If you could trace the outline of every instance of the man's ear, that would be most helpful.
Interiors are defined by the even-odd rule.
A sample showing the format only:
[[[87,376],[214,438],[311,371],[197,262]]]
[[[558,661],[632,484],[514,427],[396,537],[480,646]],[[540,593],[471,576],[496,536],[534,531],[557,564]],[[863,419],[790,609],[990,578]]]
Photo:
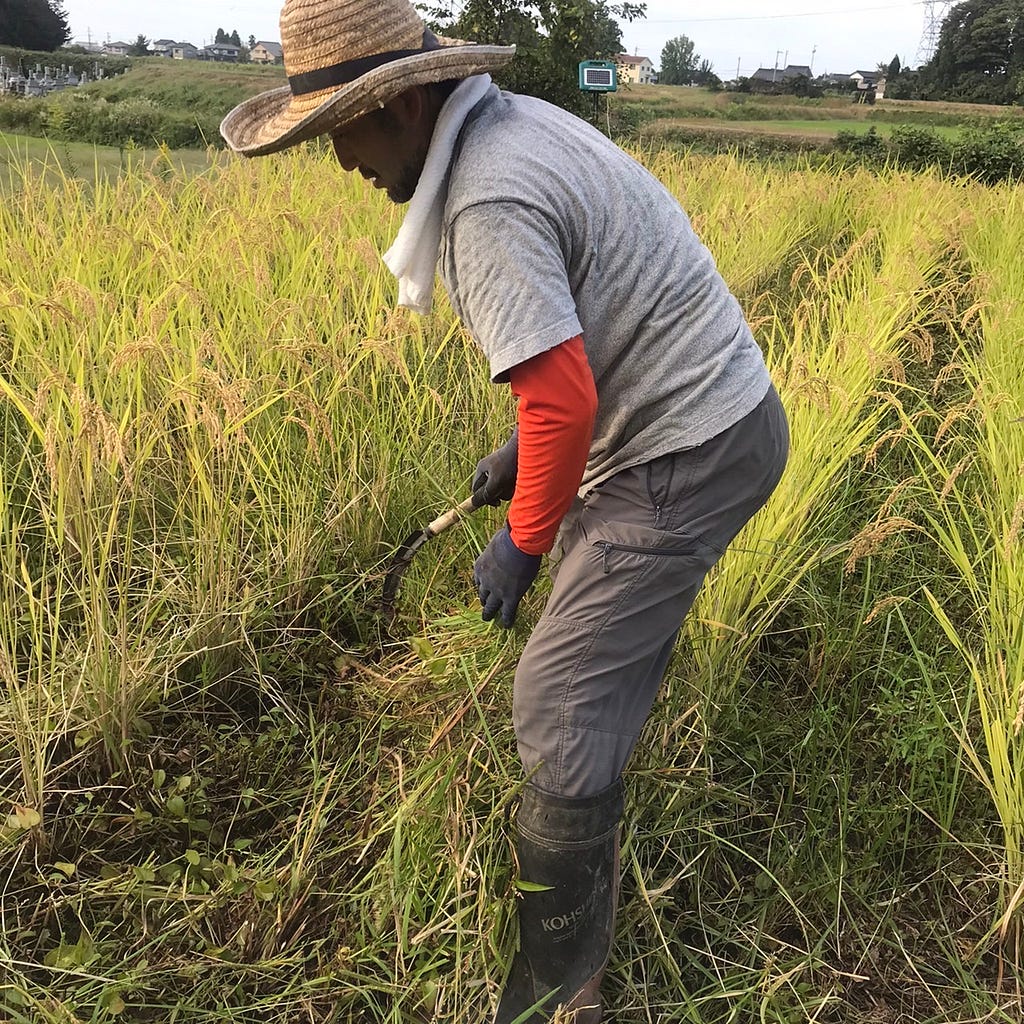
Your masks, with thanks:
[[[410,88],[394,97],[385,104],[385,109],[389,109],[394,118],[405,128],[411,127],[419,122],[424,115],[427,105],[427,96],[425,87],[417,85]]]

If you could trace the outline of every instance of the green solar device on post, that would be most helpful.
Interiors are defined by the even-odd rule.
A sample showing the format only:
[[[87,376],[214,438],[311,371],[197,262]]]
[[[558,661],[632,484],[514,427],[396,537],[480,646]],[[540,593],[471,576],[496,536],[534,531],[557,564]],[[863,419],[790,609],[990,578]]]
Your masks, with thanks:
[[[579,87],[581,91],[592,93],[594,100],[594,120],[596,125],[598,119],[600,94],[617,91],[617,80],[618,76],[616,63],[609,61],[584,61],[579,63]]]

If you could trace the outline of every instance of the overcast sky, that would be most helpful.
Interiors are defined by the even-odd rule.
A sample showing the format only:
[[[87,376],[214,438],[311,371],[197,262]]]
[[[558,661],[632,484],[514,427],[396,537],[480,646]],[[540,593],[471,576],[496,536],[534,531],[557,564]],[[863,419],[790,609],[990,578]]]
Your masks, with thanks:
[[[848,0],[718,0],[713,6],[678,0],[648,0],[646,20],[622,26],[625,51],[647,56],[659,67],[661,50],[667,40],[684,33],[695,41],[697,53],[711,60],[720,78],[734,78],[738,62],[742,74],[749,75],[760,66],[811,65],[816,73],[868,70],[898,54],[903,62],[915,65],[927,9],[921,0],[866,0],[860,8]],[[212,41],[217,28],[237,29],[244,42],[251,33],[258,39],[279,40],[278,18],[282,0],[177,0],[171,3],[140,2],[136,0],[64,0],[74,39],[133,41],[140,32],[151,39],[168,38],[200,45]]]

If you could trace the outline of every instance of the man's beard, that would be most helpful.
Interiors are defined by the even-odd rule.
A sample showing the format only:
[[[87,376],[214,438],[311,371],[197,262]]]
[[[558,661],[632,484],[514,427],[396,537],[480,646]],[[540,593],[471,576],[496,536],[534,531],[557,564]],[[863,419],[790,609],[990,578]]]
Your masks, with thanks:
[[[391,201],[397,204],[408,203],[412,199],[421,176],[427,152],[414,156],[402,169],[398,181],[393,185],[387,188],[386,193]]]

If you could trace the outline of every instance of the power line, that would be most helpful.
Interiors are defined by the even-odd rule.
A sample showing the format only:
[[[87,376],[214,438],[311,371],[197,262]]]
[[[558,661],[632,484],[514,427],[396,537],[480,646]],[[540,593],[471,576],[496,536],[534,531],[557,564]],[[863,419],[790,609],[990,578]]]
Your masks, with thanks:
[[[924,5],[928,0],[910,0],[906,3],[873,7],[862,7],[837,10],[792,13],[788,14],[742,16],[730,16],[706,18],[648,19],[640,19],[646,24],[682,24],[773,20],[785,20],[809,17],[826,17],[841,14],[855,14],[870,12],[898,10]]]

